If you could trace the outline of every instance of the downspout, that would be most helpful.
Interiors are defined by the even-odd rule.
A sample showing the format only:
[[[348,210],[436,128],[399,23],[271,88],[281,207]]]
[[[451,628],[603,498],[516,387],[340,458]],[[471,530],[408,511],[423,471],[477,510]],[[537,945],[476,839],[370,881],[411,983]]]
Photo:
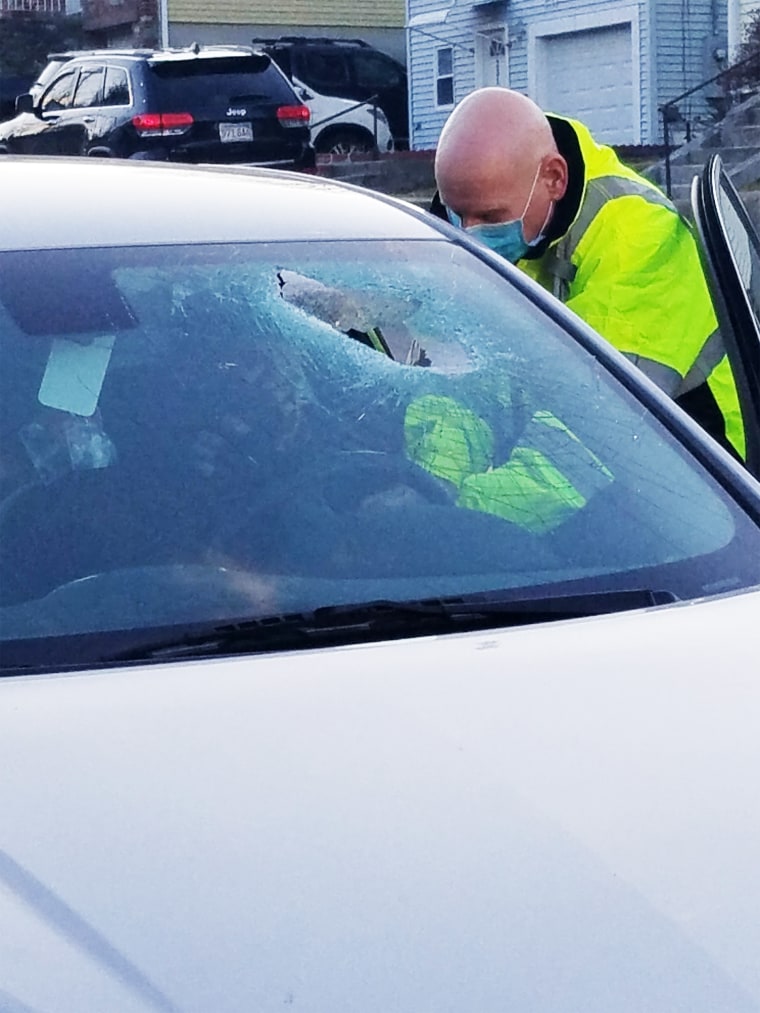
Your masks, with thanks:
[[[166,49],[169,45],[169,31],[168,4],[169,0],[158,0],[159,26],[159,48]]]
[[[413,121],[412,111],[414,106],[415,75],[413,73],[411,32],[409,28],[411,15],[410,6],[410,0],[405,0],[405,37],[407,80],[407,103],[408,141],[409,150],[415,150],[415,125]]]
[[[741,0],[727,0],[727,30],[728,52],[728,62],[729,66],[738,60],[739,50],[742,39],[741,10]]]
[[[657,143],[659,135],[659,128],[660,82],[658,70],[657,49],[658,34],[657,29],[657,4],[651,3],[646,5],[647,29],[647,53],[646,72],[648,79],[645,85],[649,97],[645,138],[645,143]],[[643,33],[639,32],[639,59],[641,66],[641,40]]]

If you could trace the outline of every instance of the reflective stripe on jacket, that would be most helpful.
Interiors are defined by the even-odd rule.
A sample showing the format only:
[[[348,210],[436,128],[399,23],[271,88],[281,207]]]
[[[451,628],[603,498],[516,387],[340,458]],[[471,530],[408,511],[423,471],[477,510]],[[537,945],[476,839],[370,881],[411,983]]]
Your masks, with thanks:
[[[577,215],[567,232],[537,260],[521,260],[518,266],[561,299],[673,398],[689,393],[706,381],[723,415],[727,438],[743,458],[746,447],[736,388],[727,359],[691,228],[664,194],[619,160],[612,148],[597,144],[582,123],[567,119],[579,142],[585,170],[584,189]]]

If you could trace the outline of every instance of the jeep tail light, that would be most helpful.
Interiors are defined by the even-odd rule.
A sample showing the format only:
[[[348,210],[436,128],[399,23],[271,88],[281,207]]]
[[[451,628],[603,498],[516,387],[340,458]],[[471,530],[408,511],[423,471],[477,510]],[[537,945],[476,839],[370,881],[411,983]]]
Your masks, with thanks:
[[[277,118],[281,125],[285,127],[295,127],[308,126],[310,119],[310,109],[305,105],[302,104],[298,105],[292,105],[280,106],[277,110]]]
[[[145,113],[132,117],[132,124],[140,136],[169,136],[181,134],[190,128],[193,123],[193,116],[189,113]]]

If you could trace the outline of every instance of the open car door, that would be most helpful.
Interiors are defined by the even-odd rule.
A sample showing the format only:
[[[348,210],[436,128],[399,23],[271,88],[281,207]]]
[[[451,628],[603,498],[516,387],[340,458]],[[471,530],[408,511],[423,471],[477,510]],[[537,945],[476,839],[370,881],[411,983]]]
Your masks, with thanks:
[[[694,178],[691,193],[692,208],[700,240],[703,261],[726,350],[737,386],[746,436],[746,462],[748,470],[760,479],[760,241],[743,203],[723,166],[720,156],[716,154],[710,157],[701,175]]]

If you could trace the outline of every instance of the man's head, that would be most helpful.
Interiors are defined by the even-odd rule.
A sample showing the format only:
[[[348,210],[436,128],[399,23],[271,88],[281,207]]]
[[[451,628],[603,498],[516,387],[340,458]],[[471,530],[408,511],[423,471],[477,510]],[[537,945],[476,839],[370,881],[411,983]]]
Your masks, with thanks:
[[[488,226],[521,220],[525,241],[534,242],[546,227],[555,204],[566,192],[568,180],[567,162],[559,153],[547,118],[538,106],[520,93],[505,88],[489,87],[472,92],[455,108],[444,127],[438,143],[435,162],[436,184],[443,204],[460,219],[463,227]]]

